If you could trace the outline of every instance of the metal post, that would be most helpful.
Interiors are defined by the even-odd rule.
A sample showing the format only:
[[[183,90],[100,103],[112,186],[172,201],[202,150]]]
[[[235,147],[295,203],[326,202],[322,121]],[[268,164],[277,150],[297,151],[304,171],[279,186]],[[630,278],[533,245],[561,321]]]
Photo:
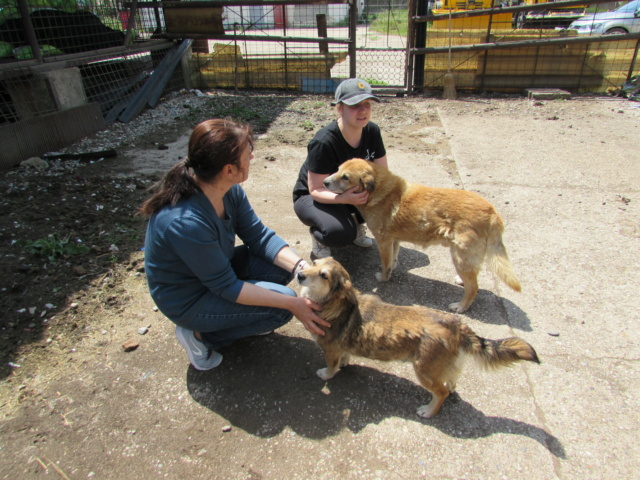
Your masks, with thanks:
[[[133,0],[132,6],[130,11],[130,15],[127,24],[127,30],[125,36],[124,42],[124,46],[126,47],[132,44],[133,33],[135,29],[135,18],[137,14],[137,10],[138,0]]]
[[[349,33],[350,41],[348,49],[350,60],[350,78],[354,78],[357,76],[356,71],[356,36],[357,14],[357,9],[356,0],[349,0]]]
[[[633,74],[634,68],[635,70],[635,65],[637,58],[638,52],[640,45],[640,39],[637,40],[634,52],[633,58],[632,58],[626,81],[628,82],[630,81]]]
[[[424,84],[425,54],[415,55],[414,66],[414,79],[413,86],[414,92],[422,92],[424,88]],[[426,48],[426,23],[422,22],[417,24],[415,36],[415,40],[416,48]],[[428,0],[417,0],[417,16],[426,15],[428,11]]]
[[[318,37],[323,38],[327,38],[327,22],[325,14],[317,14],[316,17]],[[327,43],[320,41],[319,44],[319,51],[321,55],[328,55],[329,52]]]
[[[411,48],[413,48],[415,39],[414,30],[417,24],[412,20],[415,13],[416,5],[416,0],[409,0],[408,15],[407,44],[405,59],[405,89],[407,93],[411,93],[413,86],[413,78],[414,58],[411,54]]]
[[[18,0],[19,8],[21,16],[22,22],[28,42],[32,50],[33,57],[39,62],[37,63],[43,63],[43,59],[42,54],[40,50],[34,28],[29,15],[29,10],[27,5],[26,0]]]
[[[486,74],[486,70],[488,59],[489,51],[484,51],[483,66],[481,79],[480,88],[481,92],[484,88],[485,78]],[[489,17],[487,32],[486,38],[485,39],[485,43],[489,43],[490,41],[492,25],[493,13]]]

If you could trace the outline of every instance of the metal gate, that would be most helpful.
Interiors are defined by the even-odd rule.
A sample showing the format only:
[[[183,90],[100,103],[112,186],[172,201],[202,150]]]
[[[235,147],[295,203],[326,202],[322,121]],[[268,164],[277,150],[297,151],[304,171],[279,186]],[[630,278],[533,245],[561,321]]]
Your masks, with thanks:
[[[407,30],[409,13],[408,0],[365,1],[360,0],[358,6],[357,21],[355,41],[356,61],[356,75],[368,81],[377,89],[386,88],[404,88],[407,84],[407,71],[406,67],[407,51]]]

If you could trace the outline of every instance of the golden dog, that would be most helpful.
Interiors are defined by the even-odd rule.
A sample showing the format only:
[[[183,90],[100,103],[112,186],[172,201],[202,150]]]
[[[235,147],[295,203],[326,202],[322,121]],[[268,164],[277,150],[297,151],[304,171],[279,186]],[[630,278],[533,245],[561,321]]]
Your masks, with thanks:
[[[350,354],[377,360],[388,361],[395,360],[412,362],[420,384],[433,395],[431,401],[417,410],[418,415],[428,418],[436,414],[445,400],[454,389],[466,355],[471,355],[485,368],[496,368],[524,360],[540,363],[535,350],[527,342],[515,337],[499,340],[490,340],[479,337],[455,315],[419,306],[396,306],[384,302],[376,295],[360,294],[352,285],[349,274],[339,262],[332,258],[317,259],[312,266],[298,273],[297,279],[302,287],[301,295],[323,305],[319,315],[331,323],[324,336],[316,336],[316,340],[322,349],[328,367],[316,371],[323,380],[331,379],[341,367],[348,364]]]
[[[388,281],[397,264],[400,241],[406,241],[425,247],[436,244],[449,247],[458,278],[456,283],[463,284],[465,293],[461,301],[449,305],[450,309],[458,313],[466,312],[478,293],[477,277],[485,257],[491,269],[510,287],[516,291],[521,291],[520,283],[512,270],[502,238],[504,227],[502,219],[491,204],[476,193],[462,190],[427,187],[407,182],[387,169],[361,159],[353,159],[343,163],[338,171],[324,180],[324,185],[333,192],[342,193],[354,187],[369,192],[367,204],[357,206],[377,242],[383,270],[375,276],[381,282]]]

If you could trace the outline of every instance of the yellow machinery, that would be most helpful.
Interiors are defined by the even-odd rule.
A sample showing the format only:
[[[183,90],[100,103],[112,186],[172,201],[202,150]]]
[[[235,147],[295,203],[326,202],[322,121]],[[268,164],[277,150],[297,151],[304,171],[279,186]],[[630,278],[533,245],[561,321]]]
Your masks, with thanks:
[[[476,10],[492,8],[494,0],[437,0],[432,11],[433,14],[443,14],[454,13],[467,10]],[[472,29],[486,29],[489,22],[489,16],[478,16],[452,19],[452,30],[457,31]],[[511,28],[512,18],[512,13],[499,13],[493,15],[492,22],[496,28],[500,28],[501,24],[507,25]],[[432,28],[437,29],[449,29],[449,20],[438,20],[433,22]],[[501,2],[496,2],[497,6]]]
[[[584,15],[586,10],[586,5],[572,7],[550,7],[543,10],[535,10],[513,14],[509,13],[498,13],[493,15],[492,23],[496,29],[526,28],[552,28],[561,27],[566,28],[572,21]],[[432,14],[443,14],[454,13],[467,10],[487,9],[498,6],[535,5],[541,3],[552,3],[554,1],[536,0],[435,0]],[[468,29],[486,29],[489,21],[489,16],[481,16],[452,19],[452,30],[458,31]],[[432,23],[432,28],[439,29],[449,29],[449,20],[439,20]]]

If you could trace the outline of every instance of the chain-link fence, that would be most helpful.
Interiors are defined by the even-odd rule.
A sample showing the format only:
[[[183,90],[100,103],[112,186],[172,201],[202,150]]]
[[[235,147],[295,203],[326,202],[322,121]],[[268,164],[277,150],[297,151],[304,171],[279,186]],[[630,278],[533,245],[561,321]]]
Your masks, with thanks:
[[[378,91],[386,88],[412,93],[443,90],[446,74],[455,78],[456,89],[472,92],[495,91],[521,92],[529,88],[564,88],[573,92],[604,92],[616,89],[638,76],[637,57],[640,40],[640,0],[624,2],[613,23],[600,15],[621,6],[609,0],[567,1],[542,3],[537,0],[511,1],[497,5],[494,0],[315,0],[156,1],[84,0],[0,0],[0,141],[14,146],[0,151],[2,161],[49,149],[115,121],[126,121],[158,101],[163,92],[180,88],[277,89],[291,91],[331,93],[342,79],[357,76],[368,80]],[[63,114],[79,120],[64,125],[57,116]]]
[[[521,92],[531,88],[560,88],[575,92],[607,92],[618,89],[640,72],[636,62],[640,37],[640,0],[629,2],[612,2],[608,0],[571,1],[550,3],[527,3],[516,6],[503,5],[498,8],[491,8],[491,0],[485,0],[485,4],[466,2],[449,3],[445,0],[443,4],[422,15],[418,14],[412,19],[418,41],[413,43],[409,62],[414,77],[408,81],[408,89],[414,91],[438,90],[443,88],[445,75],[451,72],[457,89],[476,92],[485,91]]]

